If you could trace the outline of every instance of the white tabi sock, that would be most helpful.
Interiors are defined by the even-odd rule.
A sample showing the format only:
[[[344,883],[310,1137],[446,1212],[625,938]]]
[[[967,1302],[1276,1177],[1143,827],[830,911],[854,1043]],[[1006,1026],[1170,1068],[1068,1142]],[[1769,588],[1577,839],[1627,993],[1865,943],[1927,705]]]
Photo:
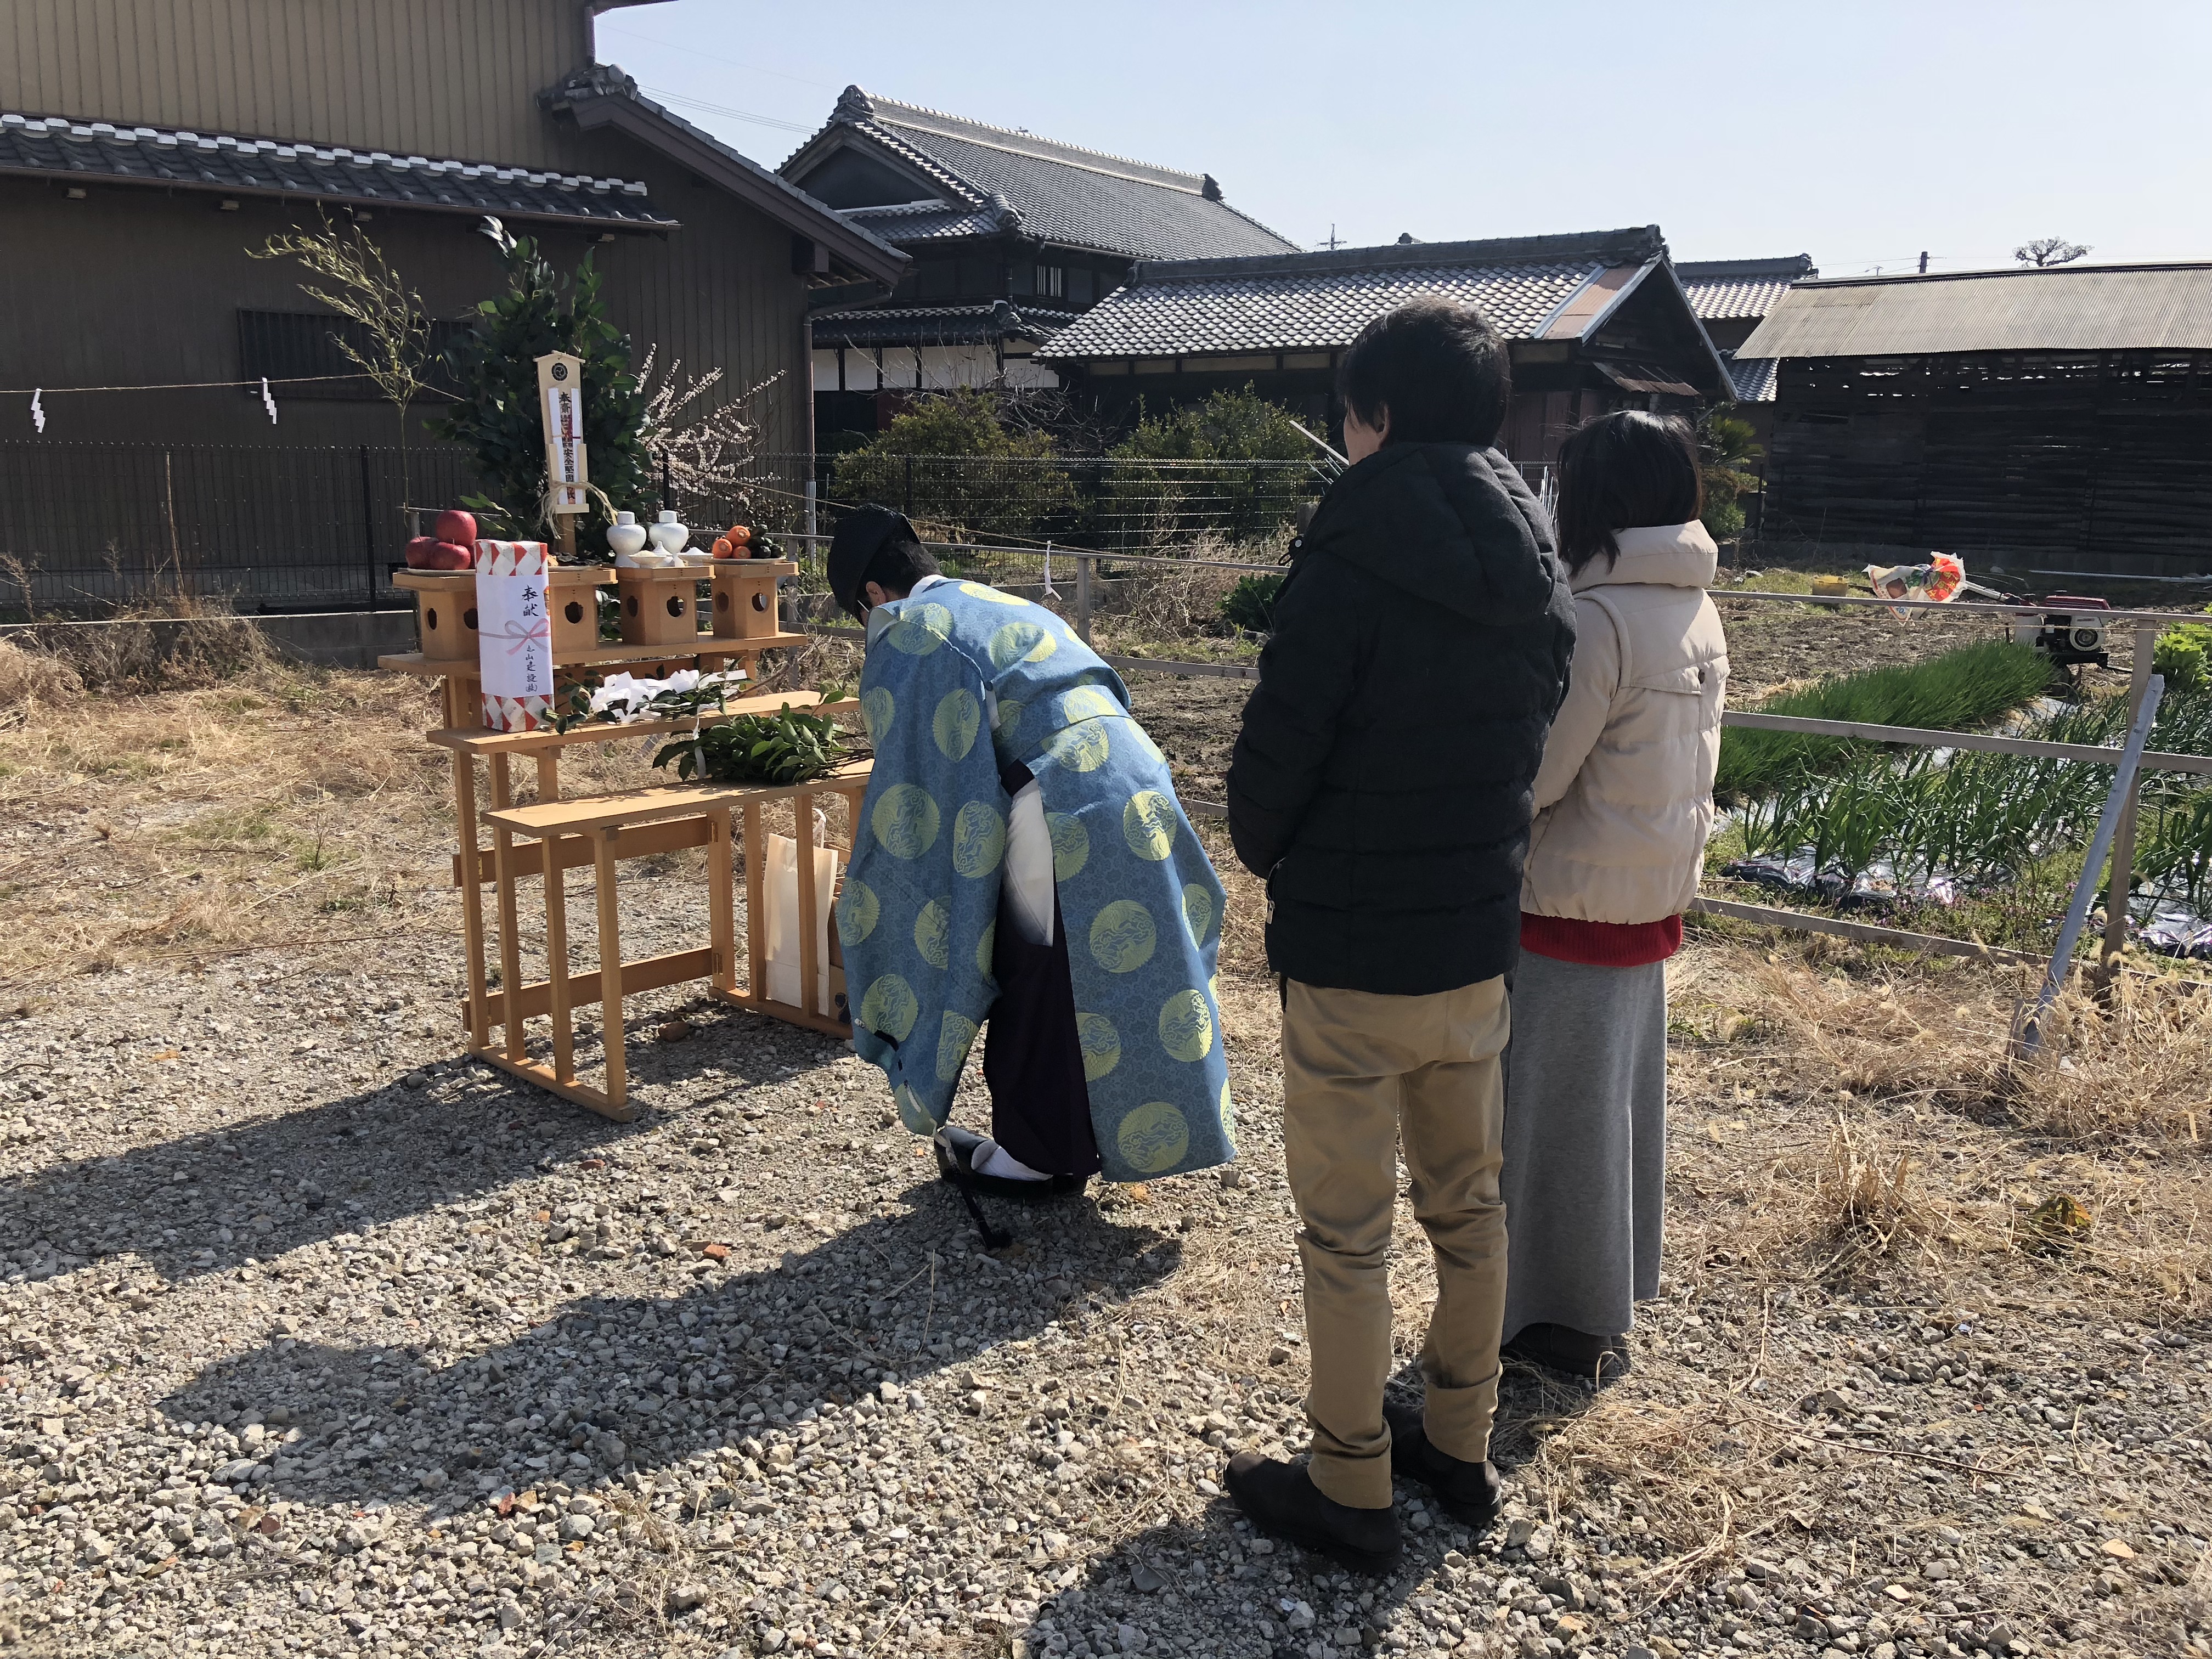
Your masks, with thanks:
[[[1051,1179],[1049,1175],[1035,1170],[1014,1158],[994,1142],[986,1139],[971,1165],[976,1174],[1005,1179],[1041,1182]]]

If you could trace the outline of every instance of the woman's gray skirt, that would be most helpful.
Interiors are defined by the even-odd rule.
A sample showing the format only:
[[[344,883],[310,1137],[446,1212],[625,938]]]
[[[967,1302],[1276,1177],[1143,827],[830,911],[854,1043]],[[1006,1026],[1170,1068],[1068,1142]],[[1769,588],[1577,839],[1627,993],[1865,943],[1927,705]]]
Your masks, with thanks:
[[[1511,1042],[1507,1052],[1502,1192],[1508,1212],[1509,1279],[1503,1330],[1507,1340],[1532,1323],[1553,1323],[1592,1335],[1613,1335],[1631,1328],[1633,1302],[1658,1294],[1663,1212],[1667,1018],[1664,962],[1626,968],[1573,963],[1522,951],[1510,996]]]

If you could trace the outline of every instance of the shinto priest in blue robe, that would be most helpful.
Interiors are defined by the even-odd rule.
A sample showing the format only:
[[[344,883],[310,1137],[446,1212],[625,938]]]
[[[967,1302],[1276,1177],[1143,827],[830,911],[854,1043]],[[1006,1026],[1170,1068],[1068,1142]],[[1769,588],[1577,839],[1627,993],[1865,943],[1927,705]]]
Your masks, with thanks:
[[[1127,1182],[1207,1168],[1234,1158],[1233,1119],[1215,974],[1224,891],[1176,798],[1165,758],[1131,715],[1122,680],[1048,610],[976,582],[933,577],[872,611],[860,700],[876,757],[836,914],[857,1052],[885,1072],[903,1123],[921,1135],[945,1125],[969,1051],[1001,989],[993,977],[1013,799],[1001,783],[1002,769],[1019,762],[1036,784],[1066,957],[1091,1121],[1104,1177]]]

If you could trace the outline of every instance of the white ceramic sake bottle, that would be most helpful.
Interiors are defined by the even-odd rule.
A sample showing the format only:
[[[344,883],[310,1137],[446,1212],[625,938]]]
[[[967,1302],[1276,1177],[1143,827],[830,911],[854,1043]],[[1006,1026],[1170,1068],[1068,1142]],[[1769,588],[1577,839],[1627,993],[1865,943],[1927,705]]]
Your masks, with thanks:
[[[617,568],[637,568],[636,556],[645,546],[648,538],[647,528],[637,524],[633,512],[617,512],[615,521],[605,532],[610,547],[617,556],[615,562]]]

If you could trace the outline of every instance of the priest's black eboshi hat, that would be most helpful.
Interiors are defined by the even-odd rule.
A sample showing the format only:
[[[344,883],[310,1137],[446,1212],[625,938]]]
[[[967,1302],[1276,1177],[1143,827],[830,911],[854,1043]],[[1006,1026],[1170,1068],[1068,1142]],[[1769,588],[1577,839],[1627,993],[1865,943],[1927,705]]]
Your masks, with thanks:
[[[865,504],[843,514],[834,533],[827,562],[828,574],[834,598],[841,609],[854,614],[868,566],[883,546],[896,538],[917,542],[921,539],[904,514],[881,505]]]

